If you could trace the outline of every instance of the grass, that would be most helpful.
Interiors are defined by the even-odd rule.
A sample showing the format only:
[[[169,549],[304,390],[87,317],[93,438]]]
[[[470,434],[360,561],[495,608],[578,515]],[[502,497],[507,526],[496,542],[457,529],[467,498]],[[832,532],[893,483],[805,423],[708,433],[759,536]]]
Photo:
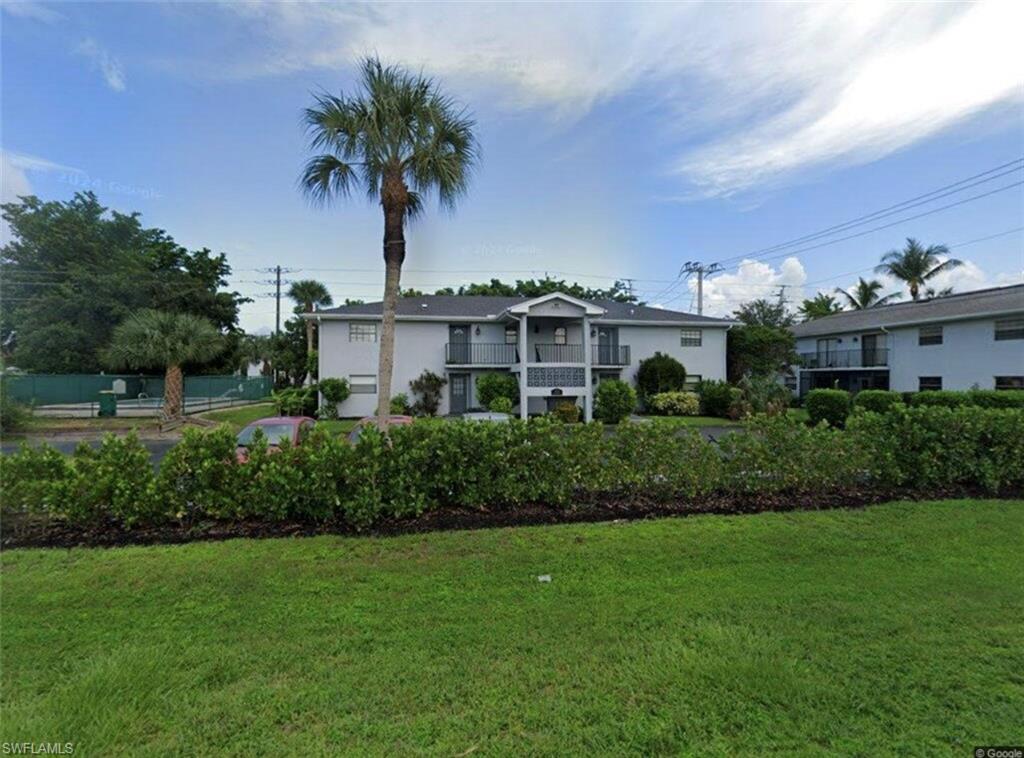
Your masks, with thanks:
[[[156,430],[159,426],[159,419],[152,417],[121,417],[69,418],[32,415],[23,429],[18,430],[17,434],[42,434],[64,432],[93,432],[142,430]]]
[[[264,418],[277,415],[275,407],[272,403],[260,403],[240,407],[208,412],[201,414],[202,417],[220,423],[226,423],[232,426],[237,432],[252,422]]]
[[[6,550],[2,557],[3,741],[74,741],[82,752],[150,754],[551,754],[853,754],[966,755],[976,745],[1018,743],[1024,716],[1024,501],[949,501],[890,504],[866,509],[457,532],[387,538],[312,538],[106,549]]]
[[[642,418],[657,418],[661,420],[670,422],[675,425],[682,427],[691,427],[695,428],[706,427],[721,427],[742,426],[743,422],[726,418],[705,416],[676,416],[670,417],[648,416]]]

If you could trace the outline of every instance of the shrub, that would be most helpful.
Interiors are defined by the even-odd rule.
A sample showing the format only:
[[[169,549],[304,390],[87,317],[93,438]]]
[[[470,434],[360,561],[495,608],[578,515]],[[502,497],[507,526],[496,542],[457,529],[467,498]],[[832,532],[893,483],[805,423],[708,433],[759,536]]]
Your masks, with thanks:
[[[7,381],[4,377],[0,382],[0,432],[7,433],[14,431],[19,431],[27,427],[31,417],[31,411],[25,406],[17,402],[12,398],[7,390]]]
[[[480,376],[476,382],[477,399],[480,405],[492,410],[491,405],[496,398],[506,398],[510,404],[510,408],[519,401],[519,386],[516,377],[510,373],[491,372]]]
[[[217,518],[237,518],[245,515],[246,489],[242,466],[236,462],[236,437],[229,427],[222,426],[207,432],[191,427],[184,429],[181,441],[172,448],[162,460],[158,475],[158,486],[168,512],[174,518],[189,525],[202,516]],[[255,444],[249,447],[250,458],[259,461],[266,443],[259,432]]]
[[[840,428],[844,425],[850,410],[850,396],[847,391],[836,389],[815,389],[807,393],[804,404],[812,425],[825,421],[832,427]]]
[[[619,380],[606,380],[599,383],[595,396],[595,416],[607,424],[616,424],[626,419],[636,409],[637,396],[636,391],[626,382]]]
[[[271,398],[279,415],[286,416],[314,415],[316,412],[317,398],[316,385],[307,387],[292,387],[272,392]]]
[[[390,404],[390,413],[394,415],[410,415],[411,411],[411,407],[407,393],[399,393],[391,397]]]
[[[989,408],[1024,408],[1024,390],[985,390],[976,389],[965,391],[940,390],[924,391],[910,394],[908,398],[908,404],[915,406],[938,406],[952,408],[971,406]]]
[[[693,416],[698,415],[700,408],[700,402],[697,394],[690,392],[666,392],[652,396],[649,403],[652,410],[660,415],[671,416]]]
[[[510,414],[513,408],[513,402],[504,396],[499,396],[492,399],[488,407],[491,412]]]
[[[62,454],[55,448],[47,444],[36,447],[23,443],[17,453],[12,455],[0,455],[0,503],[4,513],[24,513],[47,514],[53,510],[61,511],[60,504],[54,502],[54,492],[71,473],[70,458]]]
[[[988,408],[1007,408],[1024,409],[1024,390],[982,390],[978,389],[967,392],[973,406]]]
[[[854,407],[861,410],[879,413],[886,413],[894,407],[903,405],[902,395],[894,391],[868,389],[860,391],[853,399]]]
[[[932,390],[913,393],[910,397],[910,404],[913,406],[934,406],[951,408],[962,407],[969,404],[969,400],[968,393],[962,392],[943,390]]]
[[[568,400],[564,400],[556,403],[552,411],[552,415],[561,422],[572,424],[580,422],[581,413],[580,409],[575,402]]]
[[[411,408],[413,414],[419,416],[432,416],[436,415],[440,406],[443,388],[447,383],[446,379],[428,370],[424,370],[421,375],[410,383],[410,388],[414,394],[418,396]]]
[[[701,412],[705,415],[723,418],[727,416],[737,394],[732,386],[725,381],[713,380],[705,380],[698,383],[697,390],[701,405]]]
[[[637,390],[641,399],[646,403],[648,399],[657,394],[684,390],[686,382],[686,369],[677,359],[657,351],[654,355],[640,362],[636,376]]]
[[[747,375],[742,377],[737,387],[738,394],[734,393],[729,416],[735,418],[747,418],[755,414],[780,415],[785,413],[792,395],[788,389],[777,381],[776,377],[767,375]]]
[[[326,378],[319,382],[317,388],[324,401],[323,405],[320,410],[322,417],[335,420],[338,416],[338,405],[343,402],[350,396],[351,392],[348,380],[343,378]]]

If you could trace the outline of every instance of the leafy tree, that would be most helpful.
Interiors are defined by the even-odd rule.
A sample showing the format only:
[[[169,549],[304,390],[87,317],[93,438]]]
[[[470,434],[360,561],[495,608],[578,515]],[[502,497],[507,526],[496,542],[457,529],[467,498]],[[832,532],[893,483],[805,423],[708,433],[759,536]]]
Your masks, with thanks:
[[[881,262],[875,269],[876,273],[887,274],[906,283],[913,300],[918,301],[921,289],[930,280],[942,272],[951,270],[962,265],[962,261],[954,258],[948,258],[942,262],[939,257],[949,255],[949,248],[944,245],[931,245],[926,248],[914,238],[907,238],[905,247],[901,250],[892,250],[883,256]]]
[[[844,296],[851,308],[855,310],[862,310],[872,307],[886,305],[902,296],[899,292],[891,293],[884,296],[879,296],[879,291],[883,288],[883,284],[877,280],[867,281],[861,276],[852,291],[836,288],[836,293]]]
[[[192,314],[167,312],[148,309],[132,313],[114,329],[107,355],[108,362],[115,368],[139,369],[162,364],[165,368],[163,415],[169,419],[181,418],[183,410],[183,364],[209,361],[224,348],[223,336],[209,320]]]
[[[333,305],[333,300],[326,286],[317,280],[300,280],[291,284],[287,296],[296,302],[297,306],[303,314],[311,314],[318,308]],[[305,319],[307,354],[312,354],[315,348],[314,337],[314,322],[310,319]]]
[[[382,429],[388,422],[394,354],[394,326],[401,271],[406,251],[404,232],[406,222],[423,211],[425,193],[436,191],[442,206],[452,209],[468,188],[470,174],[479,156],[473,119],[440,90],[432,79],[396,66],[385,66],[376,58],[366,58],[361,65],[360,90],[351,96],[317,95],[315,106],[306,110],[305,121],[310,134],[310,149],[321,153],[308,160],[301,181],[310,198],[323,202],[348,195],[357,183],[383,209],[385,278],[378,375],[378,418]]]
[[[604,380],[599,383],[595,395],[595,416],[606,424],[616,424],[626,419],[635,410],[637,398],[635,390],[626,382],[619,380]]]
[[[418,378],[410,382],[410,390],[419,397],[413,404],[411,409],[414,415],[421,416],[435,416],[440,406],[443,388],[447,383],[446,379],[428,370],[424,370]]]
[[[479,377],[476,382],[477,400],[482,407],[490,409],[494,400],[498,398],[506,398],[513,406],[519,402],[519,385],[515,376],[507,372],[490,372]]]
[[[518,280],[512,285],[493,278],[487,283],[473,283],[455,288],[447,287],[436,290],[435,295],[480,296],[537,297],[555,292],[559,292],[585,300],[611,300],[620,302],[637,303],[637,297],[632,294],[626,282],[616,280],[612,286],[606,289],[585,287],[577,283],[569,283],[564,280],[558,280],[548,277],[542,279]]]
[[[285,322],[280,333],[269,336],[270,361],[277,376],[277,385],[282,386],[298,386],[303,384],[309,372],[309,364],[304,320],[295,316]]]
[[[639,364],[636,376],[636,381],[640,397],[646,402],[656,394],[683,390],[686,382],[686,369],[678,360],[666,354],[656,351],[653,356],[643,360]]]
[[[2,206],[2,215],[10,228],[11,240],[0,252],[0,275],[4,284],[4,307],[0,319],[3,344],[12,352],[13,363],[24,370],[55,373],[94,372],[103,369],[102,352],[109,344],[114,327],[135,311],[149,309],[198,315],[213,323],[217,330],[225,334],[224,347],[214,361],[206,360],[187,367],[190,372],[232,372],[239,363],[240,332],[237,328],[239,305],[249,300],[234,292],[224,291],[231,270],[223,254],[213,254],[208,248],[190,252],[162,230],[143,227],[139,215],[107,210],[91,192],[82,192],[67,201],[45,202],[32,195]],[[160,366],[140,366],[140,371],[164,368]]]
[[[793,315],[787,311],[784,301],[780,298],[774,302],[762,298],[743,303],[734,313],[735,318],[743,324],[749,326],[762,326],[778,328],[787,328],[793,325],[795,320]]]
[[[819,293],[813,298],[804,300],[799,309],[800,318],[804,321],[808,321],[834,314],[842,311],[842,306],[832,295],[825,293]]]
[[[744,325],[731,328],[727,334],[727,369],[729,381],[736,383],[746,375],[774,375],[788,370],[797,360],[795,349],[795,337],[788,329],[762,325]]]

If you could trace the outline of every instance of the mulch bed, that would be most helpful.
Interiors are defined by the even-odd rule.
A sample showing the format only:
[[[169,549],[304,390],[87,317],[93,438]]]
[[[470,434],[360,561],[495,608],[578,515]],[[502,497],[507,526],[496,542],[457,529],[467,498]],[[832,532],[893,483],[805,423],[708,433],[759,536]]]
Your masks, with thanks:
[[[612,499],[563,507],[540,504],[530,504],[496,510],[440,509],[411,519],[385,520],[362,532],[341,521],[331,521],[320,524],[260,521],[202,521],[189,526],[177,524],[126,530],[115,524],[86,528],[20,514],[4,516],[0,544],[4,549],[23,547],[111,547],[129,545],[177,544],[196,541],[215,541],[239,538],[270,538],[325,535],[373,535],[382,536],[450,530],[497,528],[513,526],[585,523],[710,514],[742,514],[863,507],[892,500],[925,500],[955,498],[992,498],[990,493],[968,488],[943,491],[851,491],[830,494],[715,497],[698,500],[663,502]],[[1024,491],[1001,492],[1003,498],[1022,498]]]

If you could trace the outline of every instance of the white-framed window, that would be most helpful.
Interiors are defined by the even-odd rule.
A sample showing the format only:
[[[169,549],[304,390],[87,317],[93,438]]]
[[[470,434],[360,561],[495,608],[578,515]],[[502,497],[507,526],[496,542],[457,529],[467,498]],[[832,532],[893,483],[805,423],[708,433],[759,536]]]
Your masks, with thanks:
[[[1024,390],[1024,376],[995,376],[994,388],[997,390]]]
[[[943,344],[943,327],[940,325],[933,325],[931,326],[923,326],[919,328],[918,342],[919,346],[939,345]]]
[[[377,342],[377,324],[373,323],[355,323],[349,323],[349,342]]]
[[[567,344],[567,332],[565,327],[556,327],[554,331],[554,344],[559,345],[563,345]]]
[[[685,377],[684,385],[683,387],[684,391],[695,391],[697,387],[702,380],[702,375],[693,375],[687,374]]]
[[[349,375],[350,390],[352,394],[377,394],[377,379],[376,375]]]
[[[994,338],[996,341],[1024,339],[1024,318],[1009,318],[995,321]]]
[[[680,345],[686,347],[700,347],[702,344],[702,331],[699,329],[680,329]]]
[[[505,344],[518,344],[518,331],[516,325],[507,325],[505,328]]]
[[[921,376],[919,379],[919,391],[925,391],[942,390],[942,376]]]

